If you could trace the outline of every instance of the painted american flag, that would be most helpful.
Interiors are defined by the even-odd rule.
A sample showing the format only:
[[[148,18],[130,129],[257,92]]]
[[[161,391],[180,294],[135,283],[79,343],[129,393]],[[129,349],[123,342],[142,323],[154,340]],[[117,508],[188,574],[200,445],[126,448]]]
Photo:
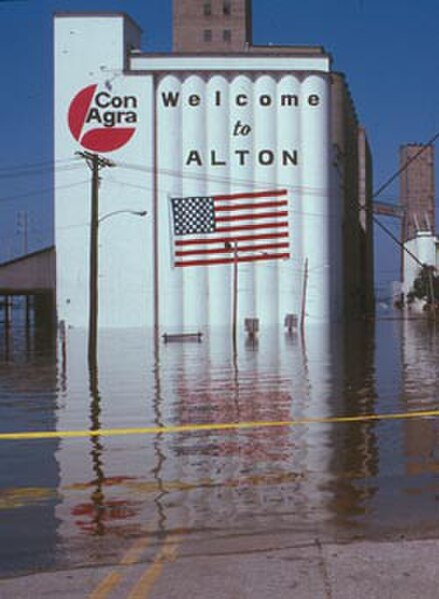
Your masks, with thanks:
[[[175,267],[206,266],[233,263],[235,259],[235,246],[237,262],[250,262],[285,259],[290,257],[287,190],[282,189],[256,192],[221,195],[171,198],[171,207],[173,226],[173,255]]]

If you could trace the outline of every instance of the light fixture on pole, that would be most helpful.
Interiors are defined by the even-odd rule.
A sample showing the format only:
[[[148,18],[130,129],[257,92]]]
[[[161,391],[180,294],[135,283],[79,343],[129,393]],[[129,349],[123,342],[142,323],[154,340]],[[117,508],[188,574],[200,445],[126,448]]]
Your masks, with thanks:
[[[146,210],[139,211],[127,209],[120,209],[106,214],[98,219],[99,224],[111,217],[118,214],[130,214],[136,216],[144,217],[148,214]]]
[[[97,358],[97,340],[98,318],[98,304],[97,300],[98,296],[98,244],[97,242],[99,225],[104,221],[113,216],[120,214],[128,214],[143,217],[147,215],[147,210],[138,211],[127,209],[120,209],[106,214],[92,222],[92,225],[95,229],[95,234],[90,236],[96,239],[96,243],[91,244],[91,253],[94,254],[93,259],[95,267],[90,269],[90,322],[89,335],[88,356],[89,364],[96,366]]]
[[[97,363],[97,335],[98,313],[98,240],[99,224],[103,221],[111,216],[122,213],[128,213],[140,216],[145,216],[148,212],[123,209],[114,211],[99,218],[99,171],[105,167],[114,167],[115,163],[96,154],[85,151],[75,152],[79,156],[84,159],[92,172],[91,208],[90,229],[89,301],[88,356],[89,368],[95,368]]]

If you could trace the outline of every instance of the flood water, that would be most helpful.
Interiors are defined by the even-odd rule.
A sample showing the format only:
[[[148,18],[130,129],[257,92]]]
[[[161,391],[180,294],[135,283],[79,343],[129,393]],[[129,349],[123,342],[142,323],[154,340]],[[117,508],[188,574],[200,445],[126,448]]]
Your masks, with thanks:
[[[228,431],[195,431],[82,438],[0,440],[0,576],[10,576],[44,570],[110,563],[136,535],[182,532],[187,535],[243,535],[280,530],[339,539],[403,536],[425,537],[439,532],[439,418],[434,417],[356,422],[309,423],[297,426],[267,427]],[[80,431],[189,424],[274,421],[439,410],[439,331],[431,321],[384,318],[343,327],[308,326],[305,337],[280,330],[262,330],[256,342],[242,337],[234,353],[228,330],[207,331],[200,342],[156,344],[150,332],[136,330],[104,331],[99,339],[98,369],[90,377],[86,357],[86,332],[69,329],[65,338],[51,339],[44,331],[27,331],[17,323],[8,336],[0,326],[0,432]]]

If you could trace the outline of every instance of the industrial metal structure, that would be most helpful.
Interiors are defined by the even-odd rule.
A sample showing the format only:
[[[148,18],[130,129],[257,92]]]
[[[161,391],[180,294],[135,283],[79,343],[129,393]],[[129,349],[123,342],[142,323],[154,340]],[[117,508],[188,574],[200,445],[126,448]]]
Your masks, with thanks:
[[[434,147],[430,145],[416,144],[412,143],[400,147],[400,166],[402,170],[400,177],[400,203],[402,211],[402,218],[401,239],[404,249],[401,254],[401,277],[402,285],[401,290],[405,298],[412,290],[414,281],[420,272],[422,264],[437,268],[439,264],[439,242],[436,236],[435,227],[435,191],[434,168]],[[419,302],[411,306],[422,308],[424,303]]]

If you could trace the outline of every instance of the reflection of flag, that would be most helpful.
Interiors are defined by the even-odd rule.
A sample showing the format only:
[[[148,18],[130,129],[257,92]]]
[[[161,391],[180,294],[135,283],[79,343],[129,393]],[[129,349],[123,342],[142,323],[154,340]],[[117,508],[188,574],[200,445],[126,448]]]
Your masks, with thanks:
[[[287,190],[274,190],[259,192],[224,195],[171,198],[174,240],[173,241],[174,265],[178,267],[211,265],[232,263],[235,258],[235,244],[237,260],[243,262],[289,258],[288,207]]]

